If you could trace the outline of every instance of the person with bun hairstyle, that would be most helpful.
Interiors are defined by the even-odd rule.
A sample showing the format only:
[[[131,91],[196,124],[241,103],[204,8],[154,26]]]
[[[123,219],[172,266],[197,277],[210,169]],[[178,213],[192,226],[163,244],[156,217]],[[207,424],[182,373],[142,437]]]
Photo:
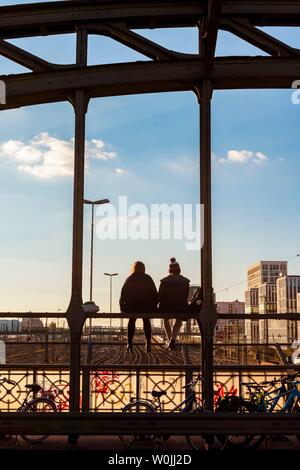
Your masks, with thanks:
[[[125,281],[121,291],[120,304],[121,312],[128,313],[153,313],[157,311],[157,290],[153,280],[149,275],[145,273],[145,265],[141,261],[137,261],[133,264],[132,273]],[[127,352],[132,352],[133,344],[133,339],[135,332],[135,328],[136,318],[130,318],[128,324],[128,335]],[[151,353],[151,323],[149,318],[143,318],[144,333],[146,338],[146,351]]]
[[[171,314],[174,313],[188,313],[189,279],[181,275],[181,271],[179,263],[177,262],[175,258],[171,258],[169,266],[169,275],[162,279],[160,285],[158,295],[159,304],[158,307],[159,312]],[[178,319],[177,318],[172,328],[169,317],[164,319],[164,326],[167,337],[167,348],[171,350],[175,348],[175,341],[182,325],[182,320]]]

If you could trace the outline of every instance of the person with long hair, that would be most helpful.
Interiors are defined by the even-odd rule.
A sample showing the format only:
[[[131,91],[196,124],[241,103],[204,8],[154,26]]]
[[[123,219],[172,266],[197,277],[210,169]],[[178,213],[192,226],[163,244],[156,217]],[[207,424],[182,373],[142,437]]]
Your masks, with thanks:
[[[133,264],[132,273],[125,281],[121,291],[120,302],[120,306],[121,312],[128,313],[151,313],[156,312],[157,306],[157,289],[151,276],[145,273],[145,265],[141,261],[137,261]],[[133,339],[135,332],[135,327],[136,319],[131,317],[128,322],[128,335],[127,352],[132,352],[133,344]],[[149,318],[143,318],[144,333],[146,338],[146,351],[151,353],[151,323]]]

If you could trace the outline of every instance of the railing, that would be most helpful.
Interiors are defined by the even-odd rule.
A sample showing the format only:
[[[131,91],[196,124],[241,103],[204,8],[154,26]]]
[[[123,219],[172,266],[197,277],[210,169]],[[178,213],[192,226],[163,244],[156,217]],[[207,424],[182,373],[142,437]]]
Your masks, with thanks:
[[[25,385],[38,381],[45,391],[53,392],[59,413],[42,421],[44,417],[34,417],[37,426],[48,426],[48,419],[55,435],[68,427],[72,420],[95,420],[92,416],[110,417],[112,413],[119,416],[122,409],[133,397],[151,399],[152,390],[167,389],[167,396],[162,399],[163,411],[169,412],[184,399],[186,391],[182,387],[201,371],[201,353],[200,344],[195,353],[194,364],[188,364],[189,354],[184,355],[185,364],[151,364],[93,363],[92,357],[93,346],[87,334],[88,330],[83,333],[81,342],[82,360],[80,368],[80,413],[70,413],[70,391],[69,366],[70,354],[69,333],[67,329],[48,329],[30,332],[30,338],[26,338],[27,332],[20,332],[17,341],[7,332],[0,332],[0,336],[5,337],[7,348],[19,346],[20,364],[0,365],[0,374],[16,381],[16,386],[0,386],[1,430],[10,422],[6,415],[9,411],[14,426],[19,426],[21,418],[16,418],[13,412],[17,411],[25,396]],[[215,342],[214,385],[214,402],[228,394],[246,394],[240,384],[248,380],[259,382],[286,374],[291,368],[296,371],[300,367],[288,362],[286,356],[290,344],[277,344],[245,343],[238,334],[229,343]],[[300,314],[290,314],[280,315],[276,314],[256,315],[224,314],[217,317],[221,320],[280,320],[295,321],[300,320]],[[65,313],[35,313],[29,312],[25,314],[17,313],[1,313],[0,317],[17,318],[65,318]],[[91,334],[95,345],[105,346],[109,349],[111,345],[120,343],[125,344],[125,331],[121,332],[117,343],[108,338],[110,331],[105,329],[105,334]],[[38,364],[22,364],[26,355],[26,349],[31,350],[29,359],[33,360],[33,348],[39,348],[41,360]],[[287,429],[296,429],[299,417],[291,416],[282,420]],[[130,427],[131,416],[124,425],[124,418],[112,418],[112,424],[117,435],[117,424]],[[60,419],[61,412],[66,419],[65,424],[59,431],[55,430],[53,422]],[[153,426],[165,426],[170,424],[173,418],[169,416],[167,421],[154,419]],[[107,314],[86,315],[94,321],[111,317]],[[206,422],[208,433],[216,427],[211,416]],[[225,428],[229,422],[240,429],[246,426],[228,418],[227,424],[219,424]],[[232,363],[220,364],[215,357],[232,358]],[[264,360],[276,356],[277,365],[263,364]],[[252,426],[259,428],[258,420],[263,422],[264,416],[251,420]],[[122,318],[136,317],[141,318],[148,315],[122,314]],[[248,364],[249,359],[253,360],[253,351],[261,353],[255,359],[256,364]],[[198,399],[202,400],[202,386],[198,385],[197,393]],[[270,417],[265,417],[265,429],[269,429]],[[238,417],[239,422],[249,421],[249,416]],[[139,430],[142,425],[137,415],[135,425]],[[183,342],[194,333],[180,335]],[[112,314],[112,318],[120,320],[121,314]],[[102,425],[97,424],[98,433],[103,433]],[[278,422],[282,418],[275,417],[272,423]],[[154,318],[160,318],[160,314],[150,315]],[[66,356],[61,355],[62,347]],[[87,433],[83,426],[82,434]],[[181,315],[172,315],[173,319]],[[92,430],[95,424],[91,421]],[[177,413],[176,419],[181,419]],[[64,364],[58,363],[63,360]]]
[[[159,365],[137,365],[130,367],[119,364],[113,364],[101,368],[96,365],[82,365],[81,370],[81,412],[120,412],[125,405],[133,398],[144,398],[151,399],[151,391],[156,390],[167,390],[167,395],[162,401],[164,411],[171,411],[184,399],[186,391],[182,388],[196,375],[201,372],[200,368],[192,365],[179,366],[175,365],[168,365],[163,367]],[[0,388],[0,408],[1,412],[17,411],[26,396],[25,385],[35,382],[39,383],[46,392],[53,392],[58,411],[64,412],[69,411],[69,370],[67,366],[56,366],[42,365],[28,366],[12,365],[8,366],[0,365],[0,374],[16,382],[16,385],[3,384]],[[215,402],[226,395],[244,395],[248,392],[241,386],[241,382],[260,382],[282,376],[291,371],[291,365],[257,366],[216,366],[214,374],[214,396]],[[201,402],[201,389],[199,384],[197,391],[198,398]],[[300,370],[300,366],[293,366],[293,370]]]

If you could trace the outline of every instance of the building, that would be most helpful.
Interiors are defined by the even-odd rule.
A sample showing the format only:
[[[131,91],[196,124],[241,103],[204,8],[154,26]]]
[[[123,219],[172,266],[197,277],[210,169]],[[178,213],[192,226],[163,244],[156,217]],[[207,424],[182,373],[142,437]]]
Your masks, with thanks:
[[[246,290],[245,293],[245,313],[259,313],[259,289],[260,288],[256,287],[255,288],[251,288]]]
[[[0,333],[6,332],[11,333],[19,332],[21,328],[21,326],[19,320],[5,319],[1,319],[0,322]]]
[[[300,275],[289,275],[287,276],[283,276],[277,279],[277,309],[278,313],[297,313],[297,298],[300,293]]]
[[[247,271],[247,281],[248,285],[245,294],[245,313],[257,313],[261,314],[268,313],[277,313],[277,287],[276,282],[278,278],[287,275],[287,261],[259,261],[249,267]],[[246,320],[245,327],[247,340],[254,343],[261,342],[268,343],[269,339],[271,338],[276,340],[284,336],[283,326],[282,322],[275,320],[263,320]]]
[[[217,341],[232,342],[237,342],[244,341],[245,331],[245,320],[218,320],[217,324],[215,328],[215,338]],[[216,303],[217,312],[221,314],[245,314],[245,303],[237,300],[231,302],[221,301]]]
[[[297,306],[297,299],[299,299],[300,289],[300,275],[288,275],[277,278],[277,313],[297,313],[299,304]],[[299,325],[297,329],[297,321],[286,320],[288,321],[281,321],[286,324],[287,332],[287,341],[291,342],[299,338]]]
[[[247,273],[248,289],[258,287],[262,284],[266,283],[275,284],[277,279],[280,275],[287,275],[287,261],[259,261],[252,265],[248,268]]]
[[[22,320],[21,327],[22,331],[30,332],[39,331],[43,329],[44,329],[44,327],[42,321],[38,318],[23,318]]]
[[[300,313],[300,293],[298,293],[297,296],[297,313]]]

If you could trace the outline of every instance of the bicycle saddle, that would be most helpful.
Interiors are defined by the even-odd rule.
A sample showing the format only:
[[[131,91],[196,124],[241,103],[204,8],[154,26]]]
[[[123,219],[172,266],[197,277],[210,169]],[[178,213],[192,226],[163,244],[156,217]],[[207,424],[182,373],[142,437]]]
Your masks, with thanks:
[[[160,398],[162,396],[167,394],[166,391],[157,391],[153,390],[152,392],[152,396],[155,398]]]
[[[27,388],[31,390],[35,393],[39,392],[42,388],[39,384],[35,383],[31,383],[33,384],[29,384],[25,385],[25,388]]]

